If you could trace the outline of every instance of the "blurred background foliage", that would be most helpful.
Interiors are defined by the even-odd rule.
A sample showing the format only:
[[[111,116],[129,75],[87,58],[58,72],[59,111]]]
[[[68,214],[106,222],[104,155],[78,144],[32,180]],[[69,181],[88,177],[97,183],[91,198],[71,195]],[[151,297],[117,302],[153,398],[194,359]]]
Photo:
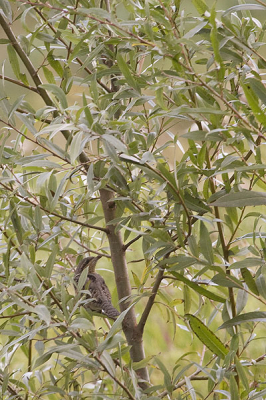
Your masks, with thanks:
[[[0,0],[1,43],[0,120],[1,124],[0,231],[1,243],[0,290],[1,312],[0,316],[1,348],[0,378],[2,399],[155,399],[263,399],[266,395],[264,372],[265,360],[266,284],[265,255],[265,150],[265,26],[266,4],[262,1],[245,2],[192,0],[117,1],[53,0],[48,2]],[[100,316],[94,316],[82,307],[83,298],[75,293],[73,286],[73,270],[86,253],[103,255],[96,268],[109,285],[115,307],[119,304],[107,236],[108,231],[99,194],[104,188],[115,193],[116,217],[112,222],[122,234],[132,290],[130,301],[134,303],[138,323],[144,328],[143,339],[146,357],[137,363],[131,357],[121,326],[123,315],[112,326]],[[143,389],[135,370],[146,366],[151,380]],[[152,293],[156,296],[148,308]]]

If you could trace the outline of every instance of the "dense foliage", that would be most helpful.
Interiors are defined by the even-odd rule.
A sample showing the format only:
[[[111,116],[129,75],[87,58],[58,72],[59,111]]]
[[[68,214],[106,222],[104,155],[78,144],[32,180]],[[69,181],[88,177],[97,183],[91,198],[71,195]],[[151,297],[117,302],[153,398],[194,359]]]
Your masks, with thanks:
[[[266,395],[264,333],[266,294],[266,254],[263,207],[266,203],[265,157],[266,93],[264,78],[266,63],[264,52],[266,4],[258,0],[253,4],[240,3],[223,11],[200,0],[193,0],[194,9],[187,10],[181,0],[107,0],[15,1],[1,0],[0,21],[2,27],[1,54],[7,54],[2,63],[0,87],[1,144],[0,149],[0,226],[1,248],[0,279],[0,361],[1,398],[6,399],[162,399],[263,399]],[[75,293],[73,286],[73,271],[76,264],[87,253],[104,255],[96,268],[104,277],[112,293],[114,303],[122,312],[114,323],[84,309],[82,293]]]

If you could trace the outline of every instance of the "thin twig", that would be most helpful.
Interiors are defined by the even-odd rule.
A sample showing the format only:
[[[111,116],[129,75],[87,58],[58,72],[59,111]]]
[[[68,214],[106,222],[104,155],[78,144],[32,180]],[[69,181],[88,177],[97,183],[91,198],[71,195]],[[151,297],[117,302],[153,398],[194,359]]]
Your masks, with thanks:
[[[138,324],[138,328],[142,333],[143,331],[149,315],[150,313],[155,300],[155,298],[159,289],[161,281],[162,281],[164,273],[164,269],[160,269],[157,275],[151,292],[151,296],[149,298],[145,308],[141,316],[140,320]]]

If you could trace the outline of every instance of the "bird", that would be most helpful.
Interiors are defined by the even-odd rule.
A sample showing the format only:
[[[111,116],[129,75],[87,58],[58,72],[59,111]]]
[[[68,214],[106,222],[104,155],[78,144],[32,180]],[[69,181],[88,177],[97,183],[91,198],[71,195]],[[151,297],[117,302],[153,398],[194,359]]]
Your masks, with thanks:
[[[86,299],[93,299],[88,302],[85,307],[97,312],[102,313],[102,312],[108,317],[115,320],[120,314],[116,308],[112,305],[110,292],[102,276],[96,273],[95,269],[97,262],[102,256],[100,255],[96,257],[87,257],[81,260],[75,270],[74,275],[74,282],[77,293],[78,289],[78,284],[80,276],[84,269],[88,267],[88,272],[86,280],[83,286],[82,290],[89,289],[90,295],[86,295]]]

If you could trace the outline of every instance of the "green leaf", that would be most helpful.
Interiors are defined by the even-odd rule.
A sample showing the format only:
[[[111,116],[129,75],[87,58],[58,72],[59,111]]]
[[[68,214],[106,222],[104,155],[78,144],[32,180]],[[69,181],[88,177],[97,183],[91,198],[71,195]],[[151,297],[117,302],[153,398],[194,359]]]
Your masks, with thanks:
[[[185,204],[188,209],[192,210],[201,214],[208,212],[211,210],[209,206],[205,205],[205,203],[201,200],[192,196],[187,192],[185,192],[184,197]]]
[[[43,70],[45,77],[49,84],[56,84],[56,81],[55,81],[53,72],[48,69],[48,68],[44,66],[43,69]]]
[[[217,301],[223,303],[225,303],[226,299],[202,287],[198,284],[195,282],[191,281],[182,275],[176,272],[171,271],[171,274],[178,280],[182,282],[188,286],[201,295],[206,297],[212,300]]]
[[[83,318],[77,318],[71,323],[70,327],[74,329],[94,330],[96,329],[93,323],[88,320],[89,319]]]
[[[94,167],[93,163],[91,163],[88,169],[87,176],[87,182],[89,193],[93,193],[95,189],[94,184]]]
[[[108,142],[115,147],[118,151],[122,152],[126,152],[127,150],[127,148],[124,143],[123,143],[118,139],[116,137],[109,134],[103,134],[102,137],[104,140]]]
[[[17,79],[18,78],[20,81],[20,69],[19,60],[16,52],[14,48],[10,43],[7,47],[8,57],[9,55],[9,61],[12,69]]]
[[[243,89],[249,105],[258,121],[265,126],[266,126],[266,116],[264,110],[263,111],[259,105],[258,98],[255,92],[254,92],[250,83],[242,83],[241,85]]]
[[[219,328],[219,329],[223,329],[227,328],[244,323],[251,322],[266,322],[266,312],[258,311],[254,311],[256,312],[250,312],[239,315],[223,323]]]
[[[236,368],[238,375],[243,385],[247,392],[248,393],[250,389],[249,387],[249,383],[246,375],[245,370],[243,366],[240,361],[236,358],[235,360]]]
[[[67,99],[65,94],[63,90],[61,88],[54,84],[43,84],[39,86],[43,89],[53,93],[53,95],[57,98],[63,109],[67,109],[68,107]]]
[[[40,319],[44,321],[47,325],[50,325],[51,321],[51,317],[50,313],[48,309],[45,305],[39,304],[40,305],[36,305],[34,309],[35,311],[38,315]]]
[[[127,82],[129,86],[131,86],[136,90],[139,92],[140,92],[140,87],[139,89],[138,85],[133,76],[133,74],[130,70],[128,66],[121,53],[118,53],[117,56],[117,62],[119,67]]]
[[[230,385],[230,400],[239,400],[239,392],[235,377],[231,374],[230,377],[229,381]]]
[[[192,330],[199,339],[208,349],[219,357],[224,358],[228,354],[228,350],[223,344],[220,340],[206,325],[202,323],[200,319],[191,314],[186,314],[185,317],[189,322],[190,326]]]
[[[34,212],[34,221],[36,230],[39,232],[41,231],[43,227],[42,218],[42,214],[41,210],[39,206],[36,206]]]
[[[252,267],[265,264],[265,262],[263,259],[259,258],[249,257],[251,258],[247,258],[244,260],[232,263],[229,268],[229,269],[233,269],[244,268]]]
[[[60,78],[61,76],[62,78],[64,71],[59,61],[55,59],[53,55],[50,52],[47,57],[47,60],[52,68],[56,71]]]
[[[213,264],[214,260],[213,254],[212,243],[211,241],[209,232],[205,225],[203,221],[200,221],[200,238],[199,243],[201,251],[206,260],[211,264]]]
[[[78,13],[85,14],[86,17],[88,14],[91,15],[101,18],[105,19],[110,20],[111,17],[109,12],[108,12],[102,8],[98,8],[93,7],[89,8],[77,8]]]
[[[11,198],[10,203],[10,216],[18,241],[20,245],[23,243],[23,230],[21,222],[21,219],[18,214],[17,209],[17,204]]]
[[[251,10],[258,11],[266,11],[266,7],[262,5],[258,4],[238,4],[240,5],[233,6],[226,10],[222,15],[224,17],[229,14],[239,11]]]
[[[89,106],[88,106],[86,98],[85,93],[83,93],[83,101],[84,111],[88,124],[89,127],[91,127],[94,121],[92,116],[90,110]]]
[[[247,191],[245,190],[246,191],[236,192],[232,192],[221,197],[215,201],[211,203],[210,202],[210,206],[223,207],[241,207],[248,206],[265,205],[266,203],[266,193],[262,192]]]
[[[250,291],[259,296],[259,292],[255,281],[250,271],[246,268],[241,268],[241,274],[246,284]]]
[[[242,284],[238,279],[231,275],[230,276],[226,274],[219,273],[212,278],[212,282],[213,282],[220,286],[225,287],[232,287],[243,288]]]
[[[12,23],[12,9],[9,1],[7,0],[0,0],[0,8],[10,24]]]
[[[261,81],[257,79],[252,78],[248,78],[245,82],[249,84],[256,95],[265,105],[266,103],[266,91],[265,87]],[[266,6],[265,9],[266,11]]]
[[[166,389],[169,392],[167,393],[172,393],[173,389],[173,386],[171,376],[168,371],[164,364],[163,363],[160,359],[156,357],[155,360],[158,366],[162,372],[164,376],[164,382]]]
[[[10,111],[9,112],[8,117],[9,121],[10,121],[14,113],[21,104],[23,102],[25,95],[21,95],[23,96],[17,97],[19,98],[15,101],[11,107]]]
[[[69,150],[70,156],[70,158],[72,165],[78,157],[82,152],[85,144],[83,140],[84,133],[81,131],[77,133],[76,133],[71,143],[70,148],[70,152]]]
[[[54,244],[51,254],[50,254],[46,263],[45,270],[45,277],[49,279],[51,278],[52,272],[56,258],[59,252],[59,246],[56,244]]]
[[[42,355],[38,358],[37,359],[34,364],[33,369],[35,369],[47,362],[51,357],[52,355],[53,354],[49,352],[45,354],[43,355]]]
[[[259,294],[265,298],[266,298],[266,283],[265,278],[263,274],[261,274],[257,277],[256,282],[256,286],[259,292]]]
[[[50,211],[53,211],[56,207],[58,203],[59,198],[62,194],[64,187],[65,184],[71,174],[72,173],[68,173],[64,175],[62,179],[60,179],[60,182],[53,197],[52,201],[50,204]]]
[[[200,15],[203,15],[208,9],[207,5],[206,5],[205,1],[201,0],[192,0],[192,2],[195,7]]]
[[[190,312],[191,304],[191,295],[190,290],[188,285],[184,285],[183,290],[184,306],[184,313],[187,314]]]

